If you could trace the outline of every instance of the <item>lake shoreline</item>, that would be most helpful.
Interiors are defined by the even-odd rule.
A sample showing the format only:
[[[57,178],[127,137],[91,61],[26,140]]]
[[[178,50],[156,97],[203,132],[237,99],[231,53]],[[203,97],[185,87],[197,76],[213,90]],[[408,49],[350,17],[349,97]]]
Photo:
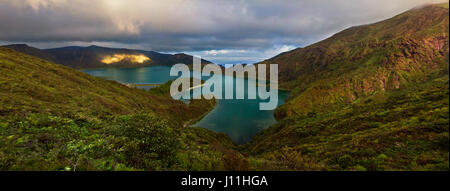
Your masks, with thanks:
[[[209,105],[206,112],[193,119],[179,124],[185,127],[198,127],[211,130],[217,133],[225,133],[235,144],[240,145],[250,142],[257,133],[279,122],[274,117],[274,110],[260,110],[260,103],[270,101],[267,99],[260,99],[257,92],[248,92],[246,87],[250,85],[261,88],[267,87],[270,84],[261,84],[247,78],[223,75],[222,83],[229,83],[232,79],[234,84],[233,89],[237,89],[239,85],[245,90],[244,95],[245,99],[215,99],[214,105]],[[100,77],[118,82],[126,85],[131,88],[156,87],[176,78],[176,76],[170,76],[171,67],[152,66],[147,67],[141,67],[132,69],[128,68],[111,68],[88,70],[84,70],[84,72],[94,76]],[[277,99],[277,108],[286,102],[291,91],[277,88],[278,94]],[[190,92],[194,88],[198,88],[207,84],[203,83],[202,85],[189,88]],[[251,96],[256,96],[256,99],[247,99]],[[191,95],[195,97],[200,95]]]
[[[215,98],[214,100],[214,106],[209,109],[201,115],[184,123],[183,127],[192,127],[194,126],[190,126],[200,121],[213,110],[215,109],[218,104],[218,102]],[[206,127],[205,129],[207,129]]]

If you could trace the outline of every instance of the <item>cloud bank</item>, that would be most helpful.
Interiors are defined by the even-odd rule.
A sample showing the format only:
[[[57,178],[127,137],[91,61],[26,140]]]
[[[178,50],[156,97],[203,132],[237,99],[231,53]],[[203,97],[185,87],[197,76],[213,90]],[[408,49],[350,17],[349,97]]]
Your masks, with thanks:
[[[78,0],[74,1],[64,0],[0,0],[0,41],[7,42],[27,42],[43,47],[47,47],[77,44],[94,44],[128,47],[167,52],[175,52],[180,51],[202,53],[206,56],[218,56],[237,54],[242,54],[237,50],[245,50],[249,52],[258,52],[262,55],[278,52],[279,47],[296,47],[310,44],[348,27],[356,25],[365,24],[388,18],[414,7],[430,3],[442,2],[442,0],[313,0],[285,0],[281,1],[257,0],[160,0]]]

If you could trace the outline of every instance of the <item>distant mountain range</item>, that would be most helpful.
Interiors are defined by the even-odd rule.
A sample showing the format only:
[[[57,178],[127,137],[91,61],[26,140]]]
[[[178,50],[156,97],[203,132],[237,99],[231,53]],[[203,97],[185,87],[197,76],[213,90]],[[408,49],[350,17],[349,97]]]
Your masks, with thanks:
[[[40,49],[23,44],[14,44],[3,46],[29,55],[37,57],[77,69],[95,68],[114,67],[129,67],[152,66],[158,65],[163,66],[170,66],[177,63],[192,64],[192,56],[184,53],[176,54],[165,54],[151,51],[117,48],[111,48],[96,46],[81,47],[77,46],[73,46],[49,49]],[[202,64],[212,63],[206,60],[202,60]]]

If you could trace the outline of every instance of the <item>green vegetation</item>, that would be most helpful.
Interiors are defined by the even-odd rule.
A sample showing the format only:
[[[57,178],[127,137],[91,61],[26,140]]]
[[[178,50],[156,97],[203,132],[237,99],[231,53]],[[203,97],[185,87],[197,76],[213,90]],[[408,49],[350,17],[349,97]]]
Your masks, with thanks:
[[[170,82],[147,91],[128,87],[119,83],[93,77],[79,71],[5,48],[0,48],[0,170],[359,170],[449,170],[449,44],[448,3],[411,10],[387,20],[373,24],[349,28],[321,42],[285,53],[264,62],[279,64],[281,87],[291,90],[291,99],[275,111],[279,123],[261,132],[248,144],[237,146],[225,135],[200,128],[191,128],[186,125],[202,116],[214,107],[215,100],[191,100],[189,104],[171,99],[168,95]]]
[[[111,48],[96,46],[81,47],[73,46],[49,49],[40,49],[29,46],[25,44],[10,44],[3,47],[12,49],[23,53],[59,64],[79,69],[99,68],[118,67],[130,68],[131,67],[162,66],[171,66],[177,63],[183,63],[188,64],[192,63],[192,56],[183,53],[177,54],[165,54],[152,51],[137,50],[118,48]],[[110,57],[115,57],[115,55],[128,56],[138,55],[147,57],[150,59],[140,63],[134,60],[129,57],[117,62],[113,62],[103,59]],[[210,62],[202,59],[202,64],[210,63]]]
[[[234,162],[236,157],[230,159],[226,156],[242,156],[232,149],[236,147],[227,136],[204,129],[183,127],[183,124],[209,111],[215,105],[215,101],[195,100],[187,104],[172,99],[160,92],[169,92],[167,84],[147,92],[143,90],[131,88],[115,82],[93,77],[79,71],[4,48],[0,48],[0,169],[5,170],[190,170],[233,169],[229,164]]]
[[[251,156],[250,161],[256,168],[284,170],[449,170],[449,110],[449,75],[449,30],[448,3],[411,10],[387,20],[373,24],[349,28],[323,41],[304,48],[298,49],[282,54],[262,63],[279,63],[281,86],[292,90],[292,98],[284,105],[277,109],[276,116],[280,122],[258,134],[252,141],[244,146],[243,150]]]
[[[356,101],[361,98],[425,82],[430,79],[426,77],[437,70],[448,71],[448,59],[448,46],[449,24],[448,9],[437,6],[429,6],[424,8],[411,10],[387,20],[369,25],[352,27],[334,35],[328,39],[306,47],[287,52],[266,61],[261,64],[279,64],[281,87],[291,90],[292,100],[279,110],[277,115],[284,116],[304,115],[312,111],[325,111],[337,108]]]
[[[287,170],[359,170],[363,169],[370,170],[448,170],[449,148],[449,77],[445,75],[426,84],[407,90],[398,90],[391,92],[384,96],[373,97],[362,100],[358,103],[351,104],[335,112],[316,113],[287,119],[273,127],[266,130],[256,136],[247,146],[248,152],[255,156],[259,165],[276,169]],[[292,164],[299,167],[291,168]]]
[[[446,8],[448,9],[449,7],[449,3],[442,3],[440,4],[436,4],[435,6]]]

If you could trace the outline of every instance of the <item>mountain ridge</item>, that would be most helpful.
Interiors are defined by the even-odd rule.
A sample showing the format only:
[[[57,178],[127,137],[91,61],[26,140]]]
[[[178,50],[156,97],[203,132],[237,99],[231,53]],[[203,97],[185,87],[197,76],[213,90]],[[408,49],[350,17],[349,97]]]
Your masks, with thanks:
[[[449,12],[447,4],[430,5],[410,10],[388,19],[372,24],[349,28],[315,44],[279,55],[259,64],[278,64],[280,72],[280,86],[291,90],[291,98],[283,105],[276,109],[275,114],[279,122],[257,134],[244,148],[253,158],[255,166],[264,169],[307,170],[354,170],[359,171],[372,170],[431,170],[448,171],[449,144]]]
[[[286,111],[278,112],[280,116],[305,114],[314,110],[321,110],[321,105],[336,104],[343,104],[350,103],[361,97],[369,96],[379,91],[387,91],[398,88],[420,78],[428,72],[439,67],[435,63],[445,63],[445,61],[438,61],[448,57],[448,9],[435,5],[430,5],[422,8],[414,9],[403,13],[386,20],[367,25],[351,27],[324,40],[306,47],[293,50],[279,55],[257,64],[278,64],[280,87],[292,90],[296,104],[290,104],[294,107],[290,110],[285,106]],[[331,90],[331,86],[336,90]],[[430,63],[429,65],[421,63]]]
[[[166,54],[153,51],[140,50],[136,49],[100,47],[102,46],[93,45],[84,47],[82,46],[71,46],[46,49],[40,49],[23,44],[11,44],[3,46],[24,53],[67,66],[78,69],[80,69],[114,67],[126,67],[159,66],[171,66],[178,63],[184,63],[188,65],[192,63],[192,56],[184,53],[172,54]],[[139,63],[124,59],[113,63],[105,63],[101,60],[105,58],[113,56],[116,55],[142,55],[149,58],[149,60]],[[207,64],[212,62],[202,59],[202,64]]]

